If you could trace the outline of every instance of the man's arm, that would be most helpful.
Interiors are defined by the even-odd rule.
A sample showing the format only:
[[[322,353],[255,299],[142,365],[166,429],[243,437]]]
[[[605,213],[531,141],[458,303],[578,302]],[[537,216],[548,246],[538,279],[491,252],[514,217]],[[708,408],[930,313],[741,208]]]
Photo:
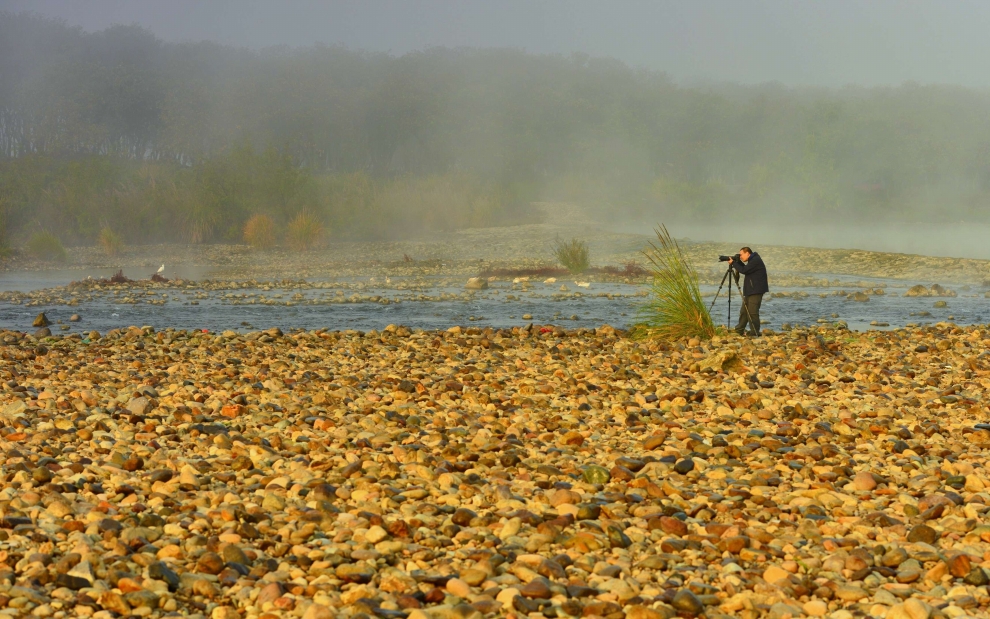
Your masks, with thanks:
[[[746,264],[740,261],[732,260],[732,266],[739,274],[747,275],[758,271],[765,268],[761,258],[755,253],[751,255],[750,262]]]

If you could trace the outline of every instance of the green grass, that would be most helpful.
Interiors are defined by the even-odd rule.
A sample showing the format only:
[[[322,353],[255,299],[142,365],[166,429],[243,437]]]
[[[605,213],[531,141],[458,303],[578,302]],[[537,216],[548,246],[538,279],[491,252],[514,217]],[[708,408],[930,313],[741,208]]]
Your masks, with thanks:
[[[590,257],[588,247],[586,243],[575,238],[567,242],[556,239],[552,249],[557,260],[569,271],[575,275],[586,271],[590,266]]]
[[[718,330],[701,296],[697,273],[687,260],[680,248],[663,225],[655,229],[659,244],[652,243],[643,253],[648,260],[652,278],[650,298],[639,312],[641,321],[634,330],[637,335],[668,340],[695,337],[705,340],[710,339],[717,334]]]
[[[65,262],[68,256],[66,251],[59,238],[54,234],[48,231],[41,231],[34,234],[29,240],[26,248],[28,253],[37,259],[58,262]]]

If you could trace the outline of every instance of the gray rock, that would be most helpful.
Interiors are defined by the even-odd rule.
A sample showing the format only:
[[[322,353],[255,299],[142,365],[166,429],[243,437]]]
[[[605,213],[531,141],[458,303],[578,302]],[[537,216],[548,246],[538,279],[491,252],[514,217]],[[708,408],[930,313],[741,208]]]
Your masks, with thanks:
[[[767,616],[770,619],[782,619],[787,616],[794,617],[800,617],[803,613],[802,609],[786,604],[778,602],[772,605]]]
[[[229,563],[235,563],[247,566],[252,565],[250,560],[240,547],[234,544],[229,544],[222,550],[222,556],[225,561]]]
[[[687,589],[681,589],[675,595],[671,603],[674,608],[690,616],[694,616],[700,614],[704,609],[704,605],[700,599],[691,591]]]
[[[142,416],[148,414],[153,408],[151,401],[145,397],[140,397],[130,400],[127,405],[127,410],[136,415],[140,415]]]
[[[4,423],[4,425],[9,425],[17,418],[26,416],[26,412],[28,408],[25,402],[21,400],[17,400],[4,407],[0,413],[0,418]]]
[[[162,562],[153,562],[148,567],[148,577],[152,579],[163,581],[167,583],[170,591],[176,591],[181,583],[180,578],[177,573],[172,570]]]

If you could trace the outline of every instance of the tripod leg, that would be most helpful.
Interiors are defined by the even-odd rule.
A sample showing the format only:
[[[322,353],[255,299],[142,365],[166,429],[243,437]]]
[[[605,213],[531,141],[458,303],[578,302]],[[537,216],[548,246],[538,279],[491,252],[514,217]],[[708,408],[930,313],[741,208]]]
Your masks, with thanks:
[[[723,287],[728,276],[728,271],[723,277],[715,296],[709,308],[709,314],[713,308],[716,301]]]
[[[727,322],[726,326],[727,330],[731,330],[732,326],[731,325],[732,316],[731,305],[731,294],[727,294],[728,299]],[[730,284],[730,291],[731,289],[731,282]]]

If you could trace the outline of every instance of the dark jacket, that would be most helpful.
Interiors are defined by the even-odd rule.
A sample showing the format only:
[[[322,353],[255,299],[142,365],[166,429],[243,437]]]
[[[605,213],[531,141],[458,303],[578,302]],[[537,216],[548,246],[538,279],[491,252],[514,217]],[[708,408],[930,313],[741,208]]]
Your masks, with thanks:
[[[732,266],[737,272],[746,276],[743,288],[743,294],[747,296],[755,294],[764,294],[769,292],[767,270],[761,258],[758,253],[752,252],[748,263],[744,263],[737,261],[733,261]]]

